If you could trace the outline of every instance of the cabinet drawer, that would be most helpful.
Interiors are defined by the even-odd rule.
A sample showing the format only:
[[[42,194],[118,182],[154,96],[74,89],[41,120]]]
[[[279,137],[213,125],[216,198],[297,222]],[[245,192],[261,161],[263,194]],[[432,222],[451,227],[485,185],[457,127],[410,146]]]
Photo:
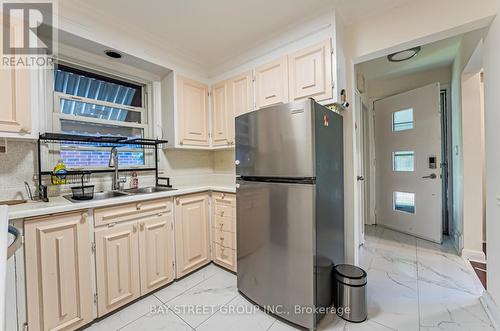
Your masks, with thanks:
[[[156,214],[160,214],[172,211],[172,198],[153,200],[146,201],[142,201],[120,205],[96,209],[94,212],[94,218],[95,226],[107,225],[107,224],[132,220],[142,217],[150,216]]]
[[[212,197],[217,200],[220,200],[220,202],[225,202],[223,203],[232,204],[234,207],[235,196],[236,198],[235,194],[231,193],[219,192],[212,192]]]
[[[237,268],[236,261],[236,250],[222,246],[217,243],[214,243],[213,248],[214,249],[213,254],[213,259],[215,263],[233,271],[236,272]]]
[[[235,208],[230,205],[222,204],[216,202],[215,205],[214,209],[215,215],[227,218],[233,218],[235,213]]]
[[[219,229],[214,229],[214,237],[213,241],[218,244],[224,247],[235,249],[235,238],[236,234],[235,233],[223,231]]]
[[[230,217],[221,216],[220,214],[216,213],[215,212],[214,221],[214,227],[218,230],[220,230],[234,233],[236,229],[235,226],[235,222],[234,218]]]

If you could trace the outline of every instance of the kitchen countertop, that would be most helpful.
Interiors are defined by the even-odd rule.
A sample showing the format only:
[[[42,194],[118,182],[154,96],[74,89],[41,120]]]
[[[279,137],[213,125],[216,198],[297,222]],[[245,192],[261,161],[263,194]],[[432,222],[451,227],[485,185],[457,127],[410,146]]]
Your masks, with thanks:
[[[49,198],[49,202],[29,202],[20,205],[10,206],[8,214],[10,220],[26,218],[71,211],[96,208],[128,203],[132,202],[156,199],[182,195],[187,194],[208,191],[214,191],[232,193],[236,192],[235,187],[213,186],[201,186],[195,187],[192,186],[188,187],[176,187],[175,190],[170,191],[145,194],[130,195],[101,200],[81,202],[77,203],[71,202],[61,196]]]

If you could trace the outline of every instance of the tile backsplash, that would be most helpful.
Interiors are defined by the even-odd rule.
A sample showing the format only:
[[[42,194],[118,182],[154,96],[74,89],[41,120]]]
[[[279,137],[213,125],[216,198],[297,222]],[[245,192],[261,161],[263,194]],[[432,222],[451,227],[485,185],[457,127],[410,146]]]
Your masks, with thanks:
[[[234,160],[234,151],[172,150],[163,150],[159,152],[160,164],[160,175],[171,178],[171,184],[175,187],[201,185],[234,186],[235,181]],[[35,142],[8,141],[6,153],[0,153],[0,200],[27,198],[23,181],[28,181],[33,191],[36,185],[34,178],[37,166]],[[111,174],[92,175],[91,183],[96,185],[96,190],[106,190],[111,188]],[[147,186],[154,185],[154,173],[139,173],[139,186]],[[69,191],[69,185],[51,186],[49,190],[50,195],[58,195]],[[130,174],[126,174],[128,179],[124,186],[129,188]]]

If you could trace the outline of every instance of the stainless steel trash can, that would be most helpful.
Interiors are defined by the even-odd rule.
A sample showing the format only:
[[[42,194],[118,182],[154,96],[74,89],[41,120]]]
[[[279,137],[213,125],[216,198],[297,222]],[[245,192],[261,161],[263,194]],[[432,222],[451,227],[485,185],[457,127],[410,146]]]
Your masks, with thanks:
[[[367,317],[367,298],[366,294],[367,276],[366,272],[362,269],[353,265],[341,264],[334,267],[335,283],[334,301],[336,310],[338,316],[350,322],[354,322],[359,323],[365,321]]]

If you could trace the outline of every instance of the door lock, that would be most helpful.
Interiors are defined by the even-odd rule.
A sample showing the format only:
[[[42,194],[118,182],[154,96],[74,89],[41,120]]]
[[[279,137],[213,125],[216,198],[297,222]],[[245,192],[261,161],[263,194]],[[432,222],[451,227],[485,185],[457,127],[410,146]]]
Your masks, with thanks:
[[[438,176],[434,173],[431,174],[427,176],[424,176],[421,178],[426,179],[436,179],[437,177]]]

